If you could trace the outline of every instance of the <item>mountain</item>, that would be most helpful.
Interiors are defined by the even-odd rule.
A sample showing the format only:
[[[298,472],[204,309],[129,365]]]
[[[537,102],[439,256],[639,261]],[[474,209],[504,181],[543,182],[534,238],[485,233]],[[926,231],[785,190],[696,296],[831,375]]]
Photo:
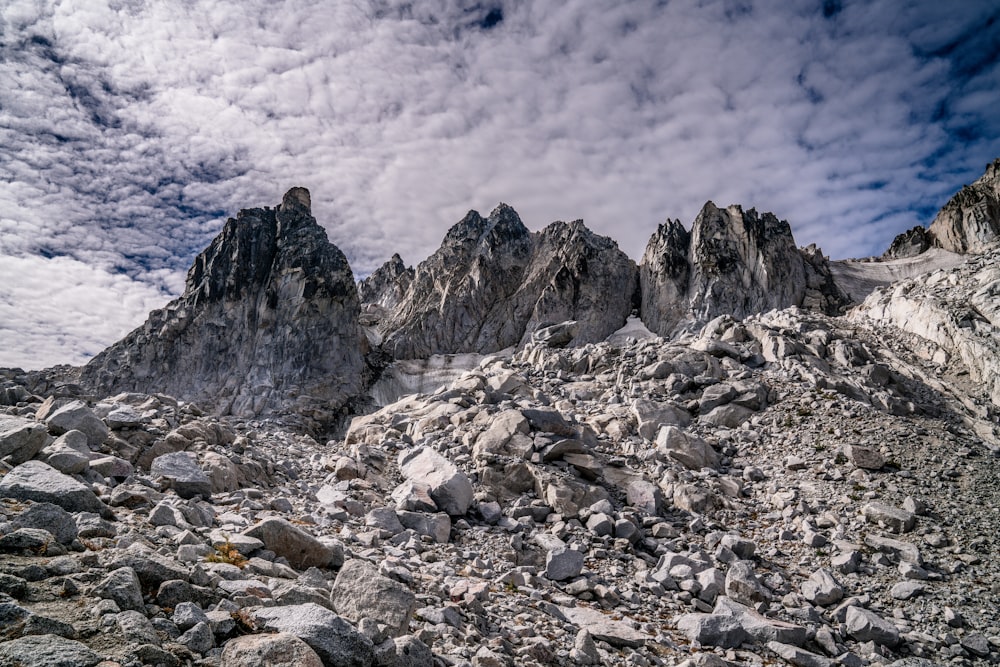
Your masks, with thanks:
[[[1000,238],[1000,159],[988,164],[983,175],[972,184],[964,187],[946,203],[926,230],[932,245],[957,253],[983,253]]]
[[[347,399],[362,392],[365,344],[358,325],[359,300],[349,262],[311,215],[309,191],[301,187],[289,190],[278,207],[247,209],[227,221],[221,233],[198,255],[188,273],[184,293],[164,308],[151,313],[146,323],[95,357],[82,369],[80,383],[97,394],[107,395],[123,391],[170,394],[196,403],[216,413],[250,416],[292,412],[323,420],[331,417]]]
[[[442,353],[493,352],[524,342],[538,328],[572,319],[578,323],[573,345],[599,341],[623,325],[632,309],[636,283],[636,265],[609,239],[595,235],[580,222],[554,222],[539,233],[530,233],[512,207],[501,204],[486,219],[473,210],[448,231],[439,249],[417,267],[405,295],[381,325],[387,351],[395,359],[413,359]]]
[[[707,204],[689,232],[676,220],[659,226],[639,267],[580,222],[557,222],[532,234],[506,205],[484,218],[473,211],[448,232],[439,250],[411,272],[397,255],[360,285],[309,211],[309,192],[294,187],[277,208],[243,210],[193,263],[184,294],[77,373],[84,386],[53,383],[70,369],[36,373],[0,368],[0,665],[21,665],[415,666],[666,665],[709,667],[752,665],[925,667],[1000,664],[1000,541],[996,529],[1000,482],[1000,242],[962,255],[934,245],[917,254],[918,233],[886,261],[829,262],[816,247],[796,248],[787,224],[770,215]],[[329,439],[314,438],[335,412],[351,419]],[[386,404],[370,410],[348,398],[368,392]],[[401,355],[464,348],[475,352],[406,359]],[[868,295],[845,314],[843,291]],[[373,386],[383,356],[392,362]]]
[[[721,210],[709,201],[699,213],[689,234],[678,221],[669,221],[658,228],[647,245],[640,268],[640,286],[643,321],[650,330],[661,335],[671,335],[681,324],[697,325],[723,314],[739,319],[761,312],[793,306],[807,306],[832,314],[848,301],[834,282],[825,258],[815,247],[807,251],[797,250],[789,224],[770,213],[758,214],[754,208],[747,211],[736,205]]]

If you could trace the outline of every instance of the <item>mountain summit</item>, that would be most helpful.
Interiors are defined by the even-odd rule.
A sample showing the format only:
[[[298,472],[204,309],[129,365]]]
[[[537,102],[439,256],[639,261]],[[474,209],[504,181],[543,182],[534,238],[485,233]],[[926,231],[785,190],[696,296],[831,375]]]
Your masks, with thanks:
[[[123,391],[163,392],[196,402],[221,414],[249,416],[288,411],[322,419],[362,390],[363,340],[358,326],[359,300],[352,272],[344,254],[331,243],[311,213],[309,191],[299,186],[288,191],[278,207],[241,210],[194,262],[187,276],[184,293],[164,308],[151,313],[146,323],[94,358],[82,371],[81,384],[97,392],[111,393]]]

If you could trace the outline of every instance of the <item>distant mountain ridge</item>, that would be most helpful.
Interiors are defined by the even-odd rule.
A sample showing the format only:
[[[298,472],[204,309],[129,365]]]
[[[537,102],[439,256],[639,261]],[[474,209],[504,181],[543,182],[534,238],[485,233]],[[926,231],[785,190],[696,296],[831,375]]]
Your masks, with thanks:
[[[395,359],[422,359],[436,354],[489,353],[525,344],[538,330],[568,322],[553,340],[572,347],[601,341],[623,326],[630,315],[638,315],[649,330],[665,338],[695,328],[722,314],[740,319],[772,310],[797,307],[835,315],[888,280],[847,279],[843,265],[833,266],[817,247],[797,248],[789,224],[773,215],[735,205],[722,209],[708,201],[688,232],[679,221],[669,220],[654,231],[638,266],[611,239],[593,233],[581,221],[553,223],[538,232],[530,232],[513,208],[501,203],[487,218],[472,210],[447,232],[439,249],[413,270],[398,255],[357,285],[347,260],[311,215],[309,191],[292,187],[277,208],[244,209],[196,259],[188,275],[184,294],[165,308],[153,311],[145,324],[94,358],[80,372],[80,384],[94,392],[165,392],[197,402],[219,414],[258,416],[292,411],[319,423],[333,419],[350,399],[363,395],[383,366]],[[928,230],[908,232],[895,240],[886,257],[915,256],[933,246],[963,253],[980,253],[1000,237],[1000,162],[990,164],[984,176],[951,199]],[[908,265],[906,276],[919,270],[919,257]]]

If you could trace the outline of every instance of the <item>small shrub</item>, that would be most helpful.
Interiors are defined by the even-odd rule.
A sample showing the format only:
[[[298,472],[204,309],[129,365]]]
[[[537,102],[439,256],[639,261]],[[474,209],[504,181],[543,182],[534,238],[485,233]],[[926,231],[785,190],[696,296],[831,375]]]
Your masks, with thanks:
[[[206,561],[216,563],[225,563],[237,566],[242,569],[245,565],[247,560],[228,539],[222,544],[214,547],[216,552],[206,556]]]

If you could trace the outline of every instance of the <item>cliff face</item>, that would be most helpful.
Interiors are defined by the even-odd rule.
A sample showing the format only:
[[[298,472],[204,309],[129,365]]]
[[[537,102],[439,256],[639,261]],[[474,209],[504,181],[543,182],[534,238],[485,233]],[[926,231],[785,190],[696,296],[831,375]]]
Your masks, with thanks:
[[[406,267],[398,252],[369,276],[358,283],[359,298],[363,307],[390,310],[399,305],[406,293],[414,276],[414,268]]]
[[[649,329],[661,335],[669,335],[683,322],[705,322],[719,315],[727,314],[739,319],[773,309],[801,306],[832,312],[846,301],[833,281],[826,259],[815,247],[802,251],[796,248],[789,224],[770,213],[758,214],[753,208],[745,212],[739,205],[721,209],[708,201],[695,220],[689,235],[677,220],[661,225],[651,238],[644,254],[640,273],[643,321]]]
[[[327,240],[326,233],[311,215],[309,191],[293,187],[277,208],[242,210],[197,258],[189,271],[184,293],[164,308],[151,313],[146,323],[93,359],[81,372],[82,385],[105,394],[122,391],[163,392],[196,402],[220,414],[252,416],[291,411],[322,420],[362,389],[364,343],[358,328],[359,301],[353,275],[344,254]]]
[[[988,165],[983,175],[972,184],[964,187],[941,209],[927,231],[934,245],[953,252],[979,254],[987,251],[990,245],[1000,240],[1000,158]]]
[[[555,222],[539,233],[531,234],[511,207],[502,204],[485,219],[473,210],[447,232],[440,249],[419,265],[404,297],[382,325],[386,349],[394,358],[411,359],[442,353],[492,352],[518,344],[539,327],[571,319],[579,322],[575,344],[599,341],[621,326],[630,312],[636,284],[636,266],[611,240],[594,234],[579,221],[571,223]]]

